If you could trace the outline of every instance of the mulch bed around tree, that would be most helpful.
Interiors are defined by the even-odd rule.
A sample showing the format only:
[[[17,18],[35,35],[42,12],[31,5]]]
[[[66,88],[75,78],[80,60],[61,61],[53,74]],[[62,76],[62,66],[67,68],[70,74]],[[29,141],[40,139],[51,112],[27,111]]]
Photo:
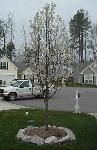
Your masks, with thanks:
[[[32,136],[36,135],[44,139],[48,138],[49,137],[54,136],[58,139],[59,139],[66,136],[68,134],[66,133],[65,132],[65,131],[56,127],[48,127],[48,129],[47,131],[45,127],[40,127],[38,128],[33,128],[27,129],[24,133],[25,135]]]

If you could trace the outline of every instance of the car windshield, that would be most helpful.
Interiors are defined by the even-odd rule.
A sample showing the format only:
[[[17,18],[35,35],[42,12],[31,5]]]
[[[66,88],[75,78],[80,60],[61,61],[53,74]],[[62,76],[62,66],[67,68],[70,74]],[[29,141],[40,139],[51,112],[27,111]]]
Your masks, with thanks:
[[[18,81],[13,84],[14,87],[18,87],[23,81]]]

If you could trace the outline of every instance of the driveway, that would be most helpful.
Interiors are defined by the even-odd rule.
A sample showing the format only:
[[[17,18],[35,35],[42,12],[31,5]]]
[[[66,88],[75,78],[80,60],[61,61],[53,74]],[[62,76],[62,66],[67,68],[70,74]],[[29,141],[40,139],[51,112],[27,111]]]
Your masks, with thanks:
[[[80,97],[79,101],[80,109],[81,112],[86,112],[97,113],[97,88],[75,88],[65,87],[61,89],[57,91],[57,92],[54,96],[49,99],[49,109],[53,110],[68,111],[74,111],[75,99],[75,93],[77,89],[78,89],[80,93]],[[43,99],[37,99],[33,98],[31,99],[25,99],[17,100],[13,102],[9,102],[11,103],[34,108],[38,108],[43,109],[45,108],[45,104]]]
[[[10,103],[5,101],[0,97],[0,111],[4,110],[17,109],[24,108],[26,107],[22,106]]]

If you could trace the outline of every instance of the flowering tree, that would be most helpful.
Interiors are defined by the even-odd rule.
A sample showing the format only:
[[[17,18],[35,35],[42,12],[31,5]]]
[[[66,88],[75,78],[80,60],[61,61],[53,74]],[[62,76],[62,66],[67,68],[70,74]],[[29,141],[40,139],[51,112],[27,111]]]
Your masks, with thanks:
[[[46,116],[46,129],[48,129],[48,89],[49,83],[55,82],[54,81],[59,77],[61,78],[67,74],[65,73],[67,73],[65,69],[67,65],[69,62],[69,57],[70,57],[68,37],[65,27],[64,22],[60,16],[55,14],[55,4],[52,3],[50,6],[50,4],[46,4],[42,11],[38,11],[35,16],[34,19],[34,21],[30,21],[31,25],[30,26],[31,30],[30,34],[31,36],[30,49],[29,48],[25,55],[30,54],[29,64],[33,71],[37,75],[39,84],[40,84],[45,87],[45,96]],[[26,58],[28,61],[27,57]]]

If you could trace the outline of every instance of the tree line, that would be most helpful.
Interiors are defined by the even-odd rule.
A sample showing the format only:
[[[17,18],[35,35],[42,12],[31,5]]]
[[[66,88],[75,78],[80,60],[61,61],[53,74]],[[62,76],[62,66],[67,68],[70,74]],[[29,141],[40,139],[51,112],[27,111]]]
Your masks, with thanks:
[[[63,50],[65,48],[63,48],[65,46],[69,47],[65,49],[68,49],[66,50],[64,55],[68,58],[68,61],[64,59],[65,63],[67,62],[72,63],[79,62],[83,62],[93,60],[96,58],[97,44],[97,24],[93,24],[89,17],[89,12],[83,9],[81,9],[76,12],[76,14],[70,19],[69,23],[69,27],[68,31],[67,31],[65,26],[61,17],[51,10],[52,11],[48,13],[55,13],[56,17],[54,19],[52,14],[51,18],[52,22],[52,27],[50,22],[50,30],[48,36],[50,36],[49,41],[47,41],[51,44],[49,44],[52,50],[52,52],[55,48]],[[31,56],[29,52],[36,51],[36,48],[37,49],[41,49],[42,45],[44,48],[44,41],[43,43],[44,38],[42,37],[41,39],[41,34],[45,34],[43,32],[43,24],[42,20],[44,16],[43,15],[41,10],[41,18],[40,15],[40,11],[38,11],[35,16],[33,21],[30,20],[30,29],[29,27],[30,32],[29,36],[31,40],[29,43],[27,43],[26,38],[26,31],[24,27],[23,26],[24,46],[24,50],[25,48],[24,55],[25,59],[29,59],[26,61],[29,61]],[[3,20],[0,20],[0,57],[5,55],[9,58],[11,59],[15,56],[16,52],[14,41],[15,41],[14,36],[14,17],[13,13],[9,13],[7,21]],[[39,60],[39,50],[37,50],[37,52],[33,52],[35,57],[35,59]],[[63,35],[59,36],[64,29],[64,38]],[[38,29],[35,25],[35,22],[38,26]],[[55,31],[54,30],[53,32],[54,28],[58,28]],[[56,39],[55,41],[52,39]],[[62,47],[62,45],[65,45],[63,47]],[[34,45],[33,46],[33,47],[30,46]],[[38,44],[38,48],[37,47]]]
[[[13,13],[9,12],[7,21],[3,20],[0,20],[0,57],[5,56],[7,56],[11,61],[12,59],[15,55],[15,51],[14,36],[14,18]]]

